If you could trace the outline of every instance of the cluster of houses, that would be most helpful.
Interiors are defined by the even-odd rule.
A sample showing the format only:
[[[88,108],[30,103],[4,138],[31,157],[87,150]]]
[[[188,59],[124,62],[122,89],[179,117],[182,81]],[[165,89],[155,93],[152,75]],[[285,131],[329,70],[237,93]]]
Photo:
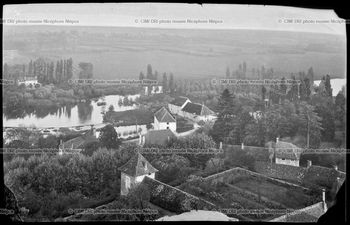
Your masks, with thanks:
[[[153,125],[154,129],[149,131],[145,134],[140,135],[139,140],[139,144],[142,145],[148,144],[149,145],[165,145],[174,137],[178,136],[177,129],[177,123],[176,116],[182,117],[196,123],[200,121],[212,121],[216,118],[216,114],[206,106],[204,104],[192,103],[188,98],[184,97],[178,97],[168,104],[168,108],[163,107],[154,113],[154,121]]]
[[[34,77],[25,77],[22,79],[20,79],[18,80],[18,84],[19,86],[23,84],[27,87],[35,88],[36,87],[40,86],[40,82],[39,84],[38,80],[36,76]]]
[[[194,103],[190,101],[191,100],[186,97],[177,97],[177,98],[168,104],[169,109],[171,113],[175,114],[194,121],[197,122],[202,121],[206,122],[215,120],[217,118],[216,113],[211,110],[206,106],[204,104]]]
[[[173,204],[179,204],[179,206],[184,213],[174,216],[166,216],[157,220],[206,220],[206,217],[199,216],[206,212],[215,212],[215,205],[199,197],[193,195],[182,190],[177,187],[174,187],[161,182],[156,179],[156,174],[158,171],[142,154],[138,152],[125,164],[117,169],[121,172],[120,196],[127,196],[132,188],[141,185],[146,185],[147,187],[151,187],[150,192],[150,204],[158,210],[163,210],[169,213],[168,209],[163,206],[169,206]],[[319,217],[327,211],[327,206],[325,194],[325,190],[322,193],[322,200],[305,208],[298,209],[270,220],[272,222],[316,222]],[[186,202],[191,202],[191,204],[196,210],[187,210],[187,208],[182,208],[182,205],[186,205]],[[75,217],[80,215],[74,215],[66,218],[65,221],[74,220]],[[232,221],[238,221],[238,219],[230,217],[225,219]],[[217,215],[223,216],[220,211]],[[167,201],[164,205],[162,201]],[[185,214],[186,216],[182,218]]]

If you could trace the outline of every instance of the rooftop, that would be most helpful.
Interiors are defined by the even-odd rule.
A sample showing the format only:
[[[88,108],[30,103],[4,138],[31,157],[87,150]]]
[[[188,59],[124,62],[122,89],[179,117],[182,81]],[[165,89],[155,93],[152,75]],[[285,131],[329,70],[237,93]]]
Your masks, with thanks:
[[[186,97],[177,97],[172,101],[169,103],[177,106],[181,106],[188,100],[190,100]]]
[[[163,107],[157,111],[154,116],[156,117],[159,122],[176,122],[176,120],[171,114],[165,107]]]
[[[189,102],[184,106],[183,111],[194,114],[200,116],[206,116],[215,114],[215,113],[203,104],[201,104],[195,103]]]
[[[132,157],[127,163],[117,169],[124,173],[134,177],[139,176],[145,175],[150,173],[154,173],[158,171],[158,170],[153,167],[140,153],[138,153]]]
[[[88,131],[83,135],[69,140],[65,142],[61,145],[60,146],[61,149],[62,147],[66,149],[69,148],[76,149],[83,148],[84,144],[88,142],[97,140],[97,138],[93,135],[92,135],[90,131]]]
[[[293,160],[299,160],[300,158],[301,150],[302,149],[293,144],[288,142],[278,141],[276,144],[275,150],[275,154],[276,158],[283,158]]]

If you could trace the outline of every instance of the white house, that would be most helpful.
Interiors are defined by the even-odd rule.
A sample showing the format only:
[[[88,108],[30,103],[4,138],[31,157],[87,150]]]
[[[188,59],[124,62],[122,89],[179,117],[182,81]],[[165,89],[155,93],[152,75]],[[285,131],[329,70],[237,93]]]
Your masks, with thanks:
[[[209,121],[215,120],[217,117],[215,113],[206,106],[204,104],[200,104],[196,103],[188,102],[182,109],[179,113],[179,115],[194,121],[197,122],[201,121],[201,120],[206,122]]]
[[[18,85],[24,84],[26,87],[31,86],[34,88],[36,85],[40,85],[40,83],[38,83],[38,81],[37,77],[24,77],[23,79],[19,80],[18,81]]]
[[[169,109],[172,114],[176,114],[178,115],[184,106],[189,102],[192,102],[186,97],[178,97],[173,100],[173,101],[168,104]]]
[[[154,115],[154,130],[160,130],[169,129],[174,132],[176,132],[176,120],[172,114],[164,107],[161,108],[161,109],[157,111]]]
[[[149,94],[149,87],[147,86],[144,87],[144,91],[145,95],[152,94],[156,94],[163,93],[163,86],[159,85],[154,85],[156,86],[151,86],[151,91]]]
[[[298,147],[291,143],[279,141],[279,138],[276,139],[275,154],[275,163],[277,164],[281,164],[295,166],[299,166],[299,164],[301,152],[302,149]]]
[[[121,185],[120,183],[121,188],[120,192],[122,196],[124,196],[128,194],[131,188],[132,188],[141,183],[146,176],[155,179],[155,174],[158,170],[153,167],[140,153],[137,153],[136,155],[131,158],[128,162],[119,168],[117,169],[122,172],[121,173]]]

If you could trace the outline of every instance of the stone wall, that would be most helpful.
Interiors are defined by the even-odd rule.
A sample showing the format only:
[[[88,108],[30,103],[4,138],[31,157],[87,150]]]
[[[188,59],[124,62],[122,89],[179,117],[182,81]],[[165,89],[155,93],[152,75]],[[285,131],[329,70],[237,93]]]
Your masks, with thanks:
[[[281,180],[259,173],[258,173],[238,167],[236,167],[207,177],[203,178],[204,181],[210,183],[210,185],[214,185],[221,182],[224,183],[230,183],[235,181],[236,179],[245,177],[264,180],[271,182],[277,185],[281,185],[286,186],[290,188],[302,189],[307,190],[308,188],[301,187],[300,185]]]

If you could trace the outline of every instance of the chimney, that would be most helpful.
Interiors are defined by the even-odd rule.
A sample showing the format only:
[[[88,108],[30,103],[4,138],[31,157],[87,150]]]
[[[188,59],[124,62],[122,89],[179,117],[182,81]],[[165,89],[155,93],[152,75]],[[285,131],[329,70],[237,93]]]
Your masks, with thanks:
[[[220,142],[219,149],[222,149],[222,142]]]
[[[311,167],[312,165],[312,161],[311,160],[307,160],[307,168]]]
[[[323,209],[325,213],[327,211],[326,198],[326,194],[325,189],[322,189],[322,195]]]
[[[241,149],[244,150],[244,143],[242,141],[241,145]]]
[[[279,141],[279,137],[276,138],[276,143],[280,142]]]

